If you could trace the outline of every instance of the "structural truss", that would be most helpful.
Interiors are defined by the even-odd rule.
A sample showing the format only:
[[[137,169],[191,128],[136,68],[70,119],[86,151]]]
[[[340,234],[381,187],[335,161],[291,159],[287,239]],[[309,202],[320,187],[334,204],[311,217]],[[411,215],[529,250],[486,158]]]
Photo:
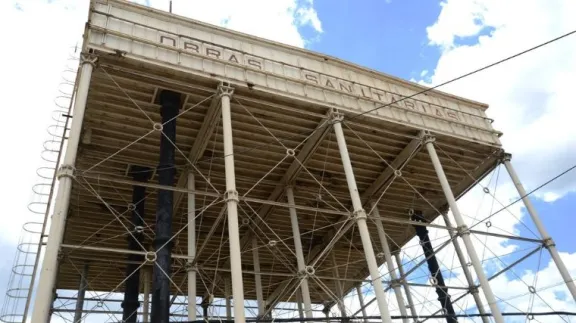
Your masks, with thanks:
[[[335,318],[387,322],[419,322],[431,319],[452,322],[468,316],[484,322],[504,322],[506,302],[492,291],[491,282],[523,260],[548,249],[574,297],[574,285],[528,198],[498,140],[500,136],[484,113],[486,105],[434,91],[410,100],[406,98],[422,87],[331,58],[250,37],[122,1],[93,1],[85,36],[66,149],[57,174],[59,182],[50,228],[42,242],[46,244],[41,268],[33,272],[39,281],[30,315],[33,322],[45,322],[51,317],[66,321],[153,322],[208,320],[266,320]],[[477,186],[497,204],[494,177],[502,163],[508,170],[535,224],[535,237],[522,237],[493,228],[490,214],[481,214],[472,220],[457,207],[456,200]],[[490,254],[487,239],[512,239],[526,246],[514,261],[500,263],[497,271],[487,272],[482,264],[500,259],[504,255]],[[526,283],[533,305],[538,292],[534,282]],[[518,309],[516,315],[533,315],[531,307]]]

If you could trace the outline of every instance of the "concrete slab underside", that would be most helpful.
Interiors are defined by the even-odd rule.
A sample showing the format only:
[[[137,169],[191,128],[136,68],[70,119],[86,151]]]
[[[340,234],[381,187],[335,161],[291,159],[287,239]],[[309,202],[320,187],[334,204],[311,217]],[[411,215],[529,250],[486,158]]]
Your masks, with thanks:
[[[216,113],[214,132],[203,134],[202,125],[211,108],[212,96],[220,81],[155,67],[103,54],[92,78],[77,165],[77,173],[63,244],[126,249],[130,214],[128,210],[132,192],[131,177],[125,172],[131,164],[156,168],[159,158],[160,132],[152,132],[152,122],[160,122],[159,106],[154,99],[160,88],[176,91],[185,95],[185,104],[177,121],[177,178],[184,177],[190,168],[188,158],[192,150],[196,150],[196,206],[201,209],[212,203],[197,219],[197,248],[206,247],[197,254],[200,276],[197,280],[197,292],[200,297],[208,288],[215,297],[224,297],[224,282],[219,280],[216,286],[211,286],[217,269],[219,277],[226,277],[229,270],[226,220],[217,221],[224,205],[221,196],[225,191],[220,116]],[[237,187],[240,197],[250,190],[239,205],[239,217],[251,221],[240,228],[240,238],[248,242],[242,253],[243,269],[253,271],[250,237],[255,234],[259,241],[259,254],[265,300],[280,286],[296,276],[296,261],[289,214],[283,189],[286,172],[294,172],[293,183],[304,253],[308,263],[328,243],[352,206],[333,131],[329,129],[324,136],[309,136],[325,120],[329,107],[273,96],[248,87],[236,87],[231,102]],[[360,193],[366,204],[369,197],[379,198],[383,190],[375,182],[389,168],[382,159],[391,164],[405,159],[416,152],[402,170],[402,178],[394,179],[378,203],[381,217],[408,221],[408,209],[421,209],[430,221],[438,216],[436,209],[445,209],[446,202],[428,155],[418,149],[420,129],[407,125],[400,125],[373,118],[367,115],[347,121],[352,115],[345,114],[345,135]],[[64,248],[57,281],[57,289],[77,289],[81,269],[84,262],[89,261],[89,290],[122,292],[126,261],[125,253]],[[442,135],[435,135],[441,160],[455,195],[460,196],[474,184],[474,178],[480,178],[496,166],[499,147]],[[345,290],[350,290],[368,274],[358,231],[352,227],[316,265],[316,274],[333,293],[337,292],[331,258],[334,254]],[[394,252],[415,235],[410,224],[385,222],[384,226]],[[146,208],[145,249],[152,250],[157,188],[149,187]],[[174,294],[186,293],[186,259],[174,259],[173,268]],[[293,170],[294,158],[286,154],[286,148],[294,149],[297,157],[307,140],[319,140],[302,169]],[[187,222],[186,194],[176,193],[178,203],[173,222],[173,232],[179,231]],[[320,303],[332,298],[313,280],[309,280],[313,303]],[[254,275],[246,272],[243,276],[245,299],[256,299]],[[187,242],[185,230],[174,239],[174,254],[186,255]],[[380,253],[376,226],[368,221],[375,252]],[[277,194],[277,205],[260,203]],[[282,300],[295,301],[294,293],[288,292]],[[285,148],[272,137],[266,129],[282,142]],[[196,140],[203,140],[206,145],[194,145]],[[263,222],[254,213],[263,214]],[[154,176],[149,183],[153,184],[158,181]],[[179,193],[186,192],[183,184]]]

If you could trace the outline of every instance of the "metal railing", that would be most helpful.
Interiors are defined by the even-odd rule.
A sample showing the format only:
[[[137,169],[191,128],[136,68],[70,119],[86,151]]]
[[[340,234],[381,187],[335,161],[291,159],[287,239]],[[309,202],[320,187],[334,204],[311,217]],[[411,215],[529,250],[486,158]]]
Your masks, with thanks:
[[[61,81],[58,87],[58,94],[54,100],[55,108],[52,113],[52,121],[47,129],[48,137],[44,142],[41,154],[42,166],[36,170],[37,182],[32,188],[33,196],[27,207],[34,220],[23,224],[21,236],[18,243],[13,265],[6,290],[6,295],[0,313],[0,322],[7,323],[21,323],[26,322],[28,316],[42,250],[43,240],[49,224],[49,215],[51,211],[51,202],[56,186],[56,181],[55,177],[67,132],[70,109],[75,91],[75,82],[78,64],[78,49],[74,46],[69,54],[66,66],[61,75]]]

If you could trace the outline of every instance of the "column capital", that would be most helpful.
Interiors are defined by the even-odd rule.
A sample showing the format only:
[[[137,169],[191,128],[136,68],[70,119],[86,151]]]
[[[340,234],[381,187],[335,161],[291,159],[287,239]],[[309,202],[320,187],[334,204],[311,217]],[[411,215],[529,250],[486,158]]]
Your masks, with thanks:
[[[328,115],[330,123],[333,124],[338,123],[343,121],[344,117],[344,115],[338,110],[339,109],[333,108],[329,111]]]
[[[428,130],[423,130],[425,131],[421,131],[419,135],[422,141],[422,144],[434,143],[436,139],[436,137]]]
[[[80,63],[81,65],[88,64],[92,65],[95,69],[97,67],[97,63],[98,59],[96,55],[91,53],[82,53],[80,56]]]
[[[234,89],[228,82],[221,82],[218,86],[217,90],[217,94],[220,98],[221,97],[225,96],[230,97],[233,95]]]
[[[500,162],[504,163],[505,162],[510,162],[512,158],[512,154],[504,152],[502,152],[500,158]]]

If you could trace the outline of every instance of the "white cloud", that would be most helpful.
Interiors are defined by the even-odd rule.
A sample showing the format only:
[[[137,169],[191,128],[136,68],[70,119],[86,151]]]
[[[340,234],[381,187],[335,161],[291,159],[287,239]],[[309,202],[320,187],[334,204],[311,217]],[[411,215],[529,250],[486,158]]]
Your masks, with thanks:
[[[4,123],[0,129],[5,155],[12,157],[2,159],[1,164],[4,174],[0,192],[4,199],[4,215],[0,229],[0,239],[15,243],[20,231],[21,224],[29,219],[42,220],[30,217],[25,207],[33,197],[31,187],[37,180],[35,170],[41,163],[40,155],[43,141],[49,138],[45,130],[51,122],[51,112],[55,107],[53,101],[58,94],[58,86],[71,47],[77,44],[83,32],[88,10],[88,1],[62,0],[47,1],[43,0],[30,0],[22,1],[11,0],[0,2],[0,28],[5,31],[4,40],[10,47],[0,52],[0,65],[2,72],[0,79],[4,92]],[[322,27],[311,0],[303,1],[290,0],[274,1],[257,0],[245,2],[231,1],[214,1],[202,2],[183,0],[174,0],[173,5],[174,13],[271,39],[296,46],[304,46],[307,40],[300,34],[298,27],[309,26],[317,33],[322,33]],[[167,11],[169,1],[159,0],[150,0],[150,5]],[[134,1],[143,4],[149,1]]]
[[[198,1],[182,0],[173,0],[173,13],[192,18],[217,25],[221,25],[234,30],[304,48],[308,40],[304,38],[300,32],[299,27],[309,26],[317,34],[323,32],[321,22],[311,0],[302,1],[294,0],[277,0],[273,1],[263,0],[240,1],[228,0]],[[150,6],[163,10],[168,10],[168,0],[150,0]],[[136,2],[140,3],[145,2],[141,0]]]
[[[487,115],[495,120],[494,126],[505,133],[502,140],[505,149],[514,155],[513,162],[528,191],[534,188],[570,166],[576,161],[576,129],[569,123],[576,115],[571,103],[570,77],[576,75],[576,63],[571,59],[576,53],[576,42],[569,38],[443,87],[441,90],[491,104]],[[576,3],[572,1],[522,1],[472,0],[456,1],[448,0],[441,3],[442,9],[437,21],[427,28],[429,43],[439,48],[441,55],[436,67],[421,83],[429,85],[438,84],[506,57],[575,29],[576,25],[568,13],[576,11]],[[576,308],[553,263],[547,263],[531,271],[517,272],[517,277],[510,271],[494,280],[490,285],[498,298],[511,300],[500,305],[503,311],[524,311],[531,308],[535,311],[570,310]],[[497,203],[492,207],[492,197],[482,199],[483,190],[476,188],[458,202],[467,223],[472,224],[476,213],[481,218],[503,207]],[[530,218],[522,216],[521,203],[517,203],[508,211],[502,212],[491,220],[490,232],[516,234]],[[576,189],[576,173],[572,172],[536,193],[536,197],[548,202],[553,201]],[[486,257],[500,256],[520,249],[513,240],[491,238],[483,245],[482,236],[474,240],[475,249]],[[504,206],[519,196],[503,169],[496,195]],[[562,255],[572,277],[576,276],[576,253]],[[538,293],[542,298],[535,297],[532,306],[527,285],[536,285],[536,289],[557,285]],[[484,262],[485,271],[492,273],[505,266],[499,261]],[[451,284],[460,286],[464,280],[461,270],[456,270],[457,277],[447,281]],[[477,38],[477,43],[464,45],[459,40],[466,37]],[[539,321],[562,322],[560,317],[548,317]],[[439,253],[439,258],[446,254],[453,255],[454,249],[448,248]],[[519,256],[504,258],[507,265]],[[524,316],[506,321],[525,321]],[[484,224],[474,229],[488,230]],[[468,307],[473,307],[473,302],[467,297]],[[489,36],[483,31],[490,29]],[[534,283],[536,274],[539,279]]]
[[[576,62],[572,58],[576,53],[576,43],[573,35],[550,45],[446,86],[442,90],[489,103],[488,116],[495,119],[494,126],[505,133],[502,139],[504,147],[514,155],[513,161],[528,189],[532,189],[573,164],[576,158],[576,129],[571,122],[576,116],[572,101],[573,89],[570,85],[576,72]],[[501,59],[575,29],[576,24],[570,14],[576,10],[576,3],[572,1],[481,1],[468,0],[464,1],[447,1],[442,3],[442,11],[436,23],[427,29],[430,43],[441,45],[442,54],[434,71],[430,76],[431,84],[437,84]],[[551,200],[576,189],[576,172],[572,172],[539,192],[535,195]],[[488,27],[494,28],[490,35],[480,36],[477,45],[458,45],[454,37],[473,36]]]

